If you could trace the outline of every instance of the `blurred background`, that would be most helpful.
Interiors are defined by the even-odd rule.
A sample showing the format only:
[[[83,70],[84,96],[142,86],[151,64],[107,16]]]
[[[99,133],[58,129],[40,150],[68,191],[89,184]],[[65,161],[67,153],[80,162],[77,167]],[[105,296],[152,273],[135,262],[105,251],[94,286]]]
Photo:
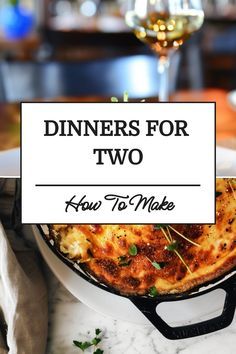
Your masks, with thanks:
[[[160,80],[157,74],[157,59],[149,47],[137,39],[125,23],[124,16],[128,0],[0,0],[0,104],[0,140],[9,141],[9,132],[16,132],[17,137],[4,147],[0,145],[0,150],[19,145],[19,106],[10,106],[15,102],[26,100],[74,100],[87,99],[92,101],[102,97],[109,101],[111,96],[122,97],[124,91],[128,91],[130,98],[140,99],[158,97]],[[170,68],[170,90],[174,101],[217,101],[217,139],[234,138],[233,146],[236,150],[236,87],[236,0],[202,0],[205,17],[204,26],[186,42],[175,55]],[[8,133],[1,136],[1,130]],[[17,120],[17,128],[12,128]]]
[[[153,55],[149,48],[137,40],[126,25],[124,19],[126,0],[20,0],[19,4],[32,16],[32,23],[28,35],[24,34],[22,28],[16,28],[14,33],[8,33],[4,29],[7,25],[7,16],[4,10],[9,1],[14,3],[14,0],[1,0],[1,28],[0,47],[1,69],[1,101],[28,99],[36,97],[54,97],[60,95],[79,95],[96,94],[105,95],[114,94],[121,95],[123,90],[129,90],[131,96],[144,97],[158,94],[158,84],[154,66]],[[228,90],[236,89],[236,0],[203,0],[205,15],[205,23],[201,30],[181,48],[180,69],[174,75],[172,82],[175,89],[200,89],[206,87],[213,87]],[[35,72],[31,66],[25,66],[25,72],[15,66],[5,65],[11,62],[32,62],[36,63],[51,62],[59,62],[70,63],[71,69],[65,67],[62,71],[56,65]],[[104,77],[99,81],[97,77],[103,72],[106,77],[106,71],[114,74],[113,83],[103,88]],[[127,58],[127,61],[113,63],[117,65],[115,74],[109,65],[114,58]],[[94,65],[101,60],[107,60],[107,70],[100,70],[100,66]],[[85,76],[84,62],[90,62],[88,69],[91,75]],[[137,88],[141,81],[136,76],[142,76],[142,87]],[[63,75],[67,76],[68,82],[63,82]],[[34,87],[32,80],[42,87]],[[72,66],[81,63],[77,70]],[[140,55],[132,60],[131,56]],[[32,79],[33,71],[36,75]],[[41,82],[42,78],[48,82]],[[82,82],[82,88],[78,80]],[[27,76],[23,79],[23,74]]]

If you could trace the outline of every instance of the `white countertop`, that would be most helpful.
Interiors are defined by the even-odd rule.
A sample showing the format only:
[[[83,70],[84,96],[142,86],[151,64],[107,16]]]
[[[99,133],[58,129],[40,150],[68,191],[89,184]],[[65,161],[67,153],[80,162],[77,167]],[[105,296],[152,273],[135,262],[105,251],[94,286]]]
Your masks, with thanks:
[[[191,339],[176,341],[170,341],[166,339],[152,326],[141,326],[109,318],[90,309],[76,299],[60,284],[46,266],[46,272],[49,291],[49,328],[48,349],[46,354],[78,354],[82,353],[79,349],[73,346],[73,340],[79,340],[83,341],[92,339],[96,328],[102,329],[104,334],[103,339],[99,347],[104,350],[104,354],[180,354],[234,354],[236,351],[236,320],[231,326],[224,330],[208,335]],[[85,353],[92,353],[92,351],[85,351]]]

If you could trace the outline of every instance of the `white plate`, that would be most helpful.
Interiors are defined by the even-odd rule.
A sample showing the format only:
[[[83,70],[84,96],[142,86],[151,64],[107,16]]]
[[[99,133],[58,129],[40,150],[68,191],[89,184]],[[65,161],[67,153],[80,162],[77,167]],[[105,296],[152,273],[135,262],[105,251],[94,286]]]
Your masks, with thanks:
[[[3,177],[19,177],[20,175],[20,150],[18,147],[17,149],[13,149],[1,152],[0,153],[0,176]]]
[[[117,295],[112,294],[91,284],[82,278],[59,259],[50,249],[40,234],[36,226],[33,226],[33,231],[39,248],[46,262],[54,274],[71,293],[82,302],[96,311],[114,318],[137,324],[144,325],[150,324],[143,314],[134,306],[130,300]],[[177,325],[187,324],[196,322],[217,316],[221,314],[225,293],[221,290],[217,290],[208,294],[189,300],[180,301],[171,303],[164,303],[158,306],[158,314],[170,324]]]
[[[216,171],[216,175],[219,177],[235,177],[236,175],[236,150],[227,149],[225,148],[217,147],[217,152],[216,156],[217,156],[216,160],[217,160],[216,164],[217,168]]]
[[[233,109],[236,110],[236,90],[232,91],[228,94],[228,101]]]

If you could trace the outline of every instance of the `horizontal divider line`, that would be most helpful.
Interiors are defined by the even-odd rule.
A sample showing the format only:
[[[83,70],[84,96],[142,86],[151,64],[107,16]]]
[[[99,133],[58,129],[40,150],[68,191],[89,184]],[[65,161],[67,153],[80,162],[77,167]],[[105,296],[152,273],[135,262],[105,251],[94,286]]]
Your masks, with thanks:
[[[147,184],[149,185],[143,184],[35,184],[35,187],[201,187],[201,184]]]

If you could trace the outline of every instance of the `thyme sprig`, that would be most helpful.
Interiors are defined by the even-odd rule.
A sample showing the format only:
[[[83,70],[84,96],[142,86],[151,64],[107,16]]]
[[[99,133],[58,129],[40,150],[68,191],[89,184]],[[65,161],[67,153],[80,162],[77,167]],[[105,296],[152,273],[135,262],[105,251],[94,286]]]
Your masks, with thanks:
[[[180,237],[184,239],[188,242],[197,247],[200,247],[200,245],[181,233],[172,226],[171,225],[158,224],[154,225],[154,229],[157,230],[166,229],[168,232],[169,230],[170,229],[180,236]],[[169,236],[171,237],[171,235],[169,232]]]
[[[167,233],[165,231],[162,227],[160,229],[168,242],[168,246],[166,246],[166,249],[170,251],[174,252],[184,265],[190,274],[192,274],[192,272],[187,264],[177,249],[177,247],[178,243],[174,240],[168,227],[167,228]],[[170,249],[170,247],[172,244],[172,249]],[[166,234],[168,233],[168,235]]]
[[[168,228],[169,228],[181,237],[193,245],[197,247],[199,247],[201,246],[197,243],[193,241],[187,237],[171,226],[169,224]]]

